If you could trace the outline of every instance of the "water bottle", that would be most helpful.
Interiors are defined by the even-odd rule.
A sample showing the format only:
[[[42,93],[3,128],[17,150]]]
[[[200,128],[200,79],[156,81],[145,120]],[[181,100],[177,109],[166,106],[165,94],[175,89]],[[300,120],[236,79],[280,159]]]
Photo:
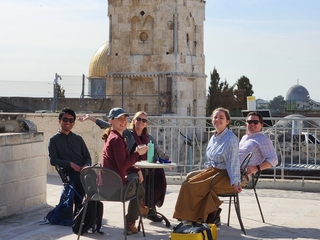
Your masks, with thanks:
[[[150,142],[148,144],[147,159],[148,162],[153,163],[154,155],[154,145],[150,139]]]

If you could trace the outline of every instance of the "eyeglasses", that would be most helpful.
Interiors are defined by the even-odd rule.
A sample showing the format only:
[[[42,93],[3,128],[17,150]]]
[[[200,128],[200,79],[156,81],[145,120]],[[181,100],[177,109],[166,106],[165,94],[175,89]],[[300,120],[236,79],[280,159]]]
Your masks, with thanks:
[[[261,122],[258,120],[247,120],[247,123],[250,124],[254,123],[256,125]]]
[[[74,123],[75,121],[75,119],[73,118],[68,118],[64,117],[63,119],[62,117],[62,121],[65,123],[69,121],[70,123]]]
[[[141,120],[143,123],[147,123],[149,121],[147,119],[143,119],[139,117],[137,117],[136,120],[140,122]]]

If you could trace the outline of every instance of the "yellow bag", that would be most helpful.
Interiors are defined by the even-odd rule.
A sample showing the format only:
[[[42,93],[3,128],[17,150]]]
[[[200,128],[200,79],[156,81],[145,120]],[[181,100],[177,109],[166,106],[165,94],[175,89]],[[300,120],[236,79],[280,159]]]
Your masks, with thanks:
[[[218,236],[217,226],[214,224],[208,224],[210,228],[213,240],[217,240]]]
[[[171,240],[216,240],[218,235],[216,226],[215,224],[197,223],[198,222],[183,221],[175,227],[174,226],[174,230],[171,234]]]

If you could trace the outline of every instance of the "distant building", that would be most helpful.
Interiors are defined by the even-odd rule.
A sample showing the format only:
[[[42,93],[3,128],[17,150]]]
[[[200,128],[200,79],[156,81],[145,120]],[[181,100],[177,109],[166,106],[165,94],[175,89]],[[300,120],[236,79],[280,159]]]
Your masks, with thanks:
[[[259,99],[256,100],[256,105],[257,109],[267,109],[269,104],[269,101],[265,100],[259,98]]]
[[[309,93],[307,89],[301,85],[298,84],[293,86],[287,91],[286,98],[286,112],[294,113],[295,112],[303,112],[307,111],[308,112],[315,111],[319,111],[320,109],[320,103],[318,103],[310,98]]]
[[[93,98],[106,98],[106,73],[108,68],[107,59],[109,44],[108,42],[105,42],[97,51],[92,58],[89,67],[89,73],[88,82],[89,96]]]
[[[308,90],[304,87],[298,84],[293,86],[287,91],[286,98],[286,110],[290,111],[295,110],[306,110],[310,109],[310,104],[307,97],[309,94]]]

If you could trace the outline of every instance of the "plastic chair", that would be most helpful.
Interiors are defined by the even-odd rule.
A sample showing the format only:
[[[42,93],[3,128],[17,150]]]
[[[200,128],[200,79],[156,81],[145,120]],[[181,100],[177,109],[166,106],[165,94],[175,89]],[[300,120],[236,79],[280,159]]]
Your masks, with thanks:
[[[234,204],[237,216],[241,229],[244,233],[246,236],[246,232],[241,218],[240,204],[238,191],[233,193],[223,194],[216,194],[220,197],[228,197],[229,199],[228,219],[227,226],[229,226],[230,220],[231,202],[235,203]],[[240,169],[243,169],[244,171],[241,171],[241,182],[245,177],[245,170],[249,163],[252,155],[252,152],[249,152],[246,156],[242,163],[240,167]],[[214,175],[211,180],[210,186],[212,189],[212,183],[214,178],[221,176],[223,175],[219,173],[218,173]]]
[[[78,234],[78,240],[80,237],[80,233],[81,233],[85,215],[87,210],[88,202],[91,201],[105,201],[122,202],[123,208],[124,230],[125,239],[127,239],[126,223],[126,219],[125,215],[126,211],[125,206],[125,202],[136,198],[139,211],[140,211],[140,205],[137,196],[140,184],[139,183],[139,179],[137,178],[130,179],[128,183],[125,186],[120,176],[114,171],[110,169],[101,167],[92,167],[86,167],[81,170],[80,175],[80,179],[86,193],[84,214],[83,214]],[[136,185],[136,193],[132,196],[127,198],[127,193],[130,188],[132,184]],[[140,216],[139,223],[142,227],[143,235],[145,238],[145,233],[141,213]]]

